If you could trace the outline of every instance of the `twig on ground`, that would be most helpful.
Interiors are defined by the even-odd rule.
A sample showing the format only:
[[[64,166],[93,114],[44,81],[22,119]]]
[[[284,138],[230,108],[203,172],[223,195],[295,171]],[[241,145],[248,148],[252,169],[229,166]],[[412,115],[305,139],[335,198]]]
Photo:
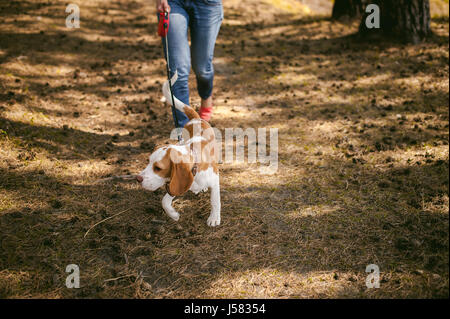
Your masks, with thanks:
[[[162,224],[166,223],[166,221],[162,220],[152,219],[151,222],[154,223]]]
[[[117,277],[104,280],[104,282],[116,281],[117,280],[130,277],[135,276],[134,274],[130,274],[126,275]]]
[[[88,229],[86,233],[85,233],[83,238],[85,238],[91,229],[92,229],[96,226],[103,222],[112,218],[128,211],[133,207],[130,207],[118,213],[104,219],[95,224]]]
[[[113,176],[97,180],[96,183],[106,182],[108,181],[125,180],[131,180],[135,179],[137,175],[121,175],[117,176]]]

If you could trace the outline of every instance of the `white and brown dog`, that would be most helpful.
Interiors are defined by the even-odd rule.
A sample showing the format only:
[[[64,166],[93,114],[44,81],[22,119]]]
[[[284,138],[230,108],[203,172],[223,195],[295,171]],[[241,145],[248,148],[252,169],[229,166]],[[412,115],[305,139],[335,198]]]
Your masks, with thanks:
[[[207,221],[208,226],[218,226],[220,222],[220,212],[221,208],[219,175],[216,154],[215,134],[209,123],[201,119],[195,110],[174,97],[175,107],[186,114],[190,121],[183,127],[183,132],[186,137],[184,142],[173,145],[166,145],[157,147],[150,156],[149,164],[136,178],[146,190],[154,191],[165,185],[167,193],[162,200],[162,206],[166,213],[175,221],[179,220],[180,215],[172,206],[172,202],[175,196],[179,196],[190,190],[196,194],[209,188],[211,192],[211,212]],[[167,102],[172,103],[168,80],[163,84],[163,93]],[[177,78],[177,72],[171,80],[172,86]]]

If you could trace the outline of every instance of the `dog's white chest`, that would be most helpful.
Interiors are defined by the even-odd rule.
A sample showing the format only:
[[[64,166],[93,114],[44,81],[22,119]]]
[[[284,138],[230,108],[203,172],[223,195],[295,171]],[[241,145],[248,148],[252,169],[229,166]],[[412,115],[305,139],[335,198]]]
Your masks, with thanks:
[[[195,177],[194,181],[191,186],[190,189],[193,193],[197,194],[202,191],[207,191],[207,190],[209,187],[208,183],[208,179],[204,176],[203,172],[199,172]]]

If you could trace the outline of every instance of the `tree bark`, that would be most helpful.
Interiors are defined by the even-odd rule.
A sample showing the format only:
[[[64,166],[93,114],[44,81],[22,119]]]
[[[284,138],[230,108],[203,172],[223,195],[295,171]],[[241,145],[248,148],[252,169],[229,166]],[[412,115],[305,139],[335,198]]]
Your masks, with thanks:
[[[334,3],[332,13],[332,19],[338,20],[345,18],[350,19],[359,18],[363,15],[365,6],[364,3],[368,0],[335,0]]]
[[[400,40],[403,42],[418,43],[422,41],[431,34],[430,20],[431,22],[429,0],[372,0],[371,3],[378,5],[380,9],[380,29],[373,28],[371,29],[367,28],[366,19],[371,13],[364,12],[359,29],[359,33],[363,36],[372,35],[377,35],[382,37]]]

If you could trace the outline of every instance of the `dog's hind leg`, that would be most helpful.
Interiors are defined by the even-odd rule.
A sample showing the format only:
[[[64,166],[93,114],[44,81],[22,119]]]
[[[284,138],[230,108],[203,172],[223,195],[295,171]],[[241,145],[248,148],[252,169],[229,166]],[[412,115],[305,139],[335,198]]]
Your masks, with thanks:
[[[163,198],[162,201],[162,206],[164,210],[173,220],[178,221],[180,217],[180,215],[172,206],[172,202],[175,197],[172,196],[167,193]]]

